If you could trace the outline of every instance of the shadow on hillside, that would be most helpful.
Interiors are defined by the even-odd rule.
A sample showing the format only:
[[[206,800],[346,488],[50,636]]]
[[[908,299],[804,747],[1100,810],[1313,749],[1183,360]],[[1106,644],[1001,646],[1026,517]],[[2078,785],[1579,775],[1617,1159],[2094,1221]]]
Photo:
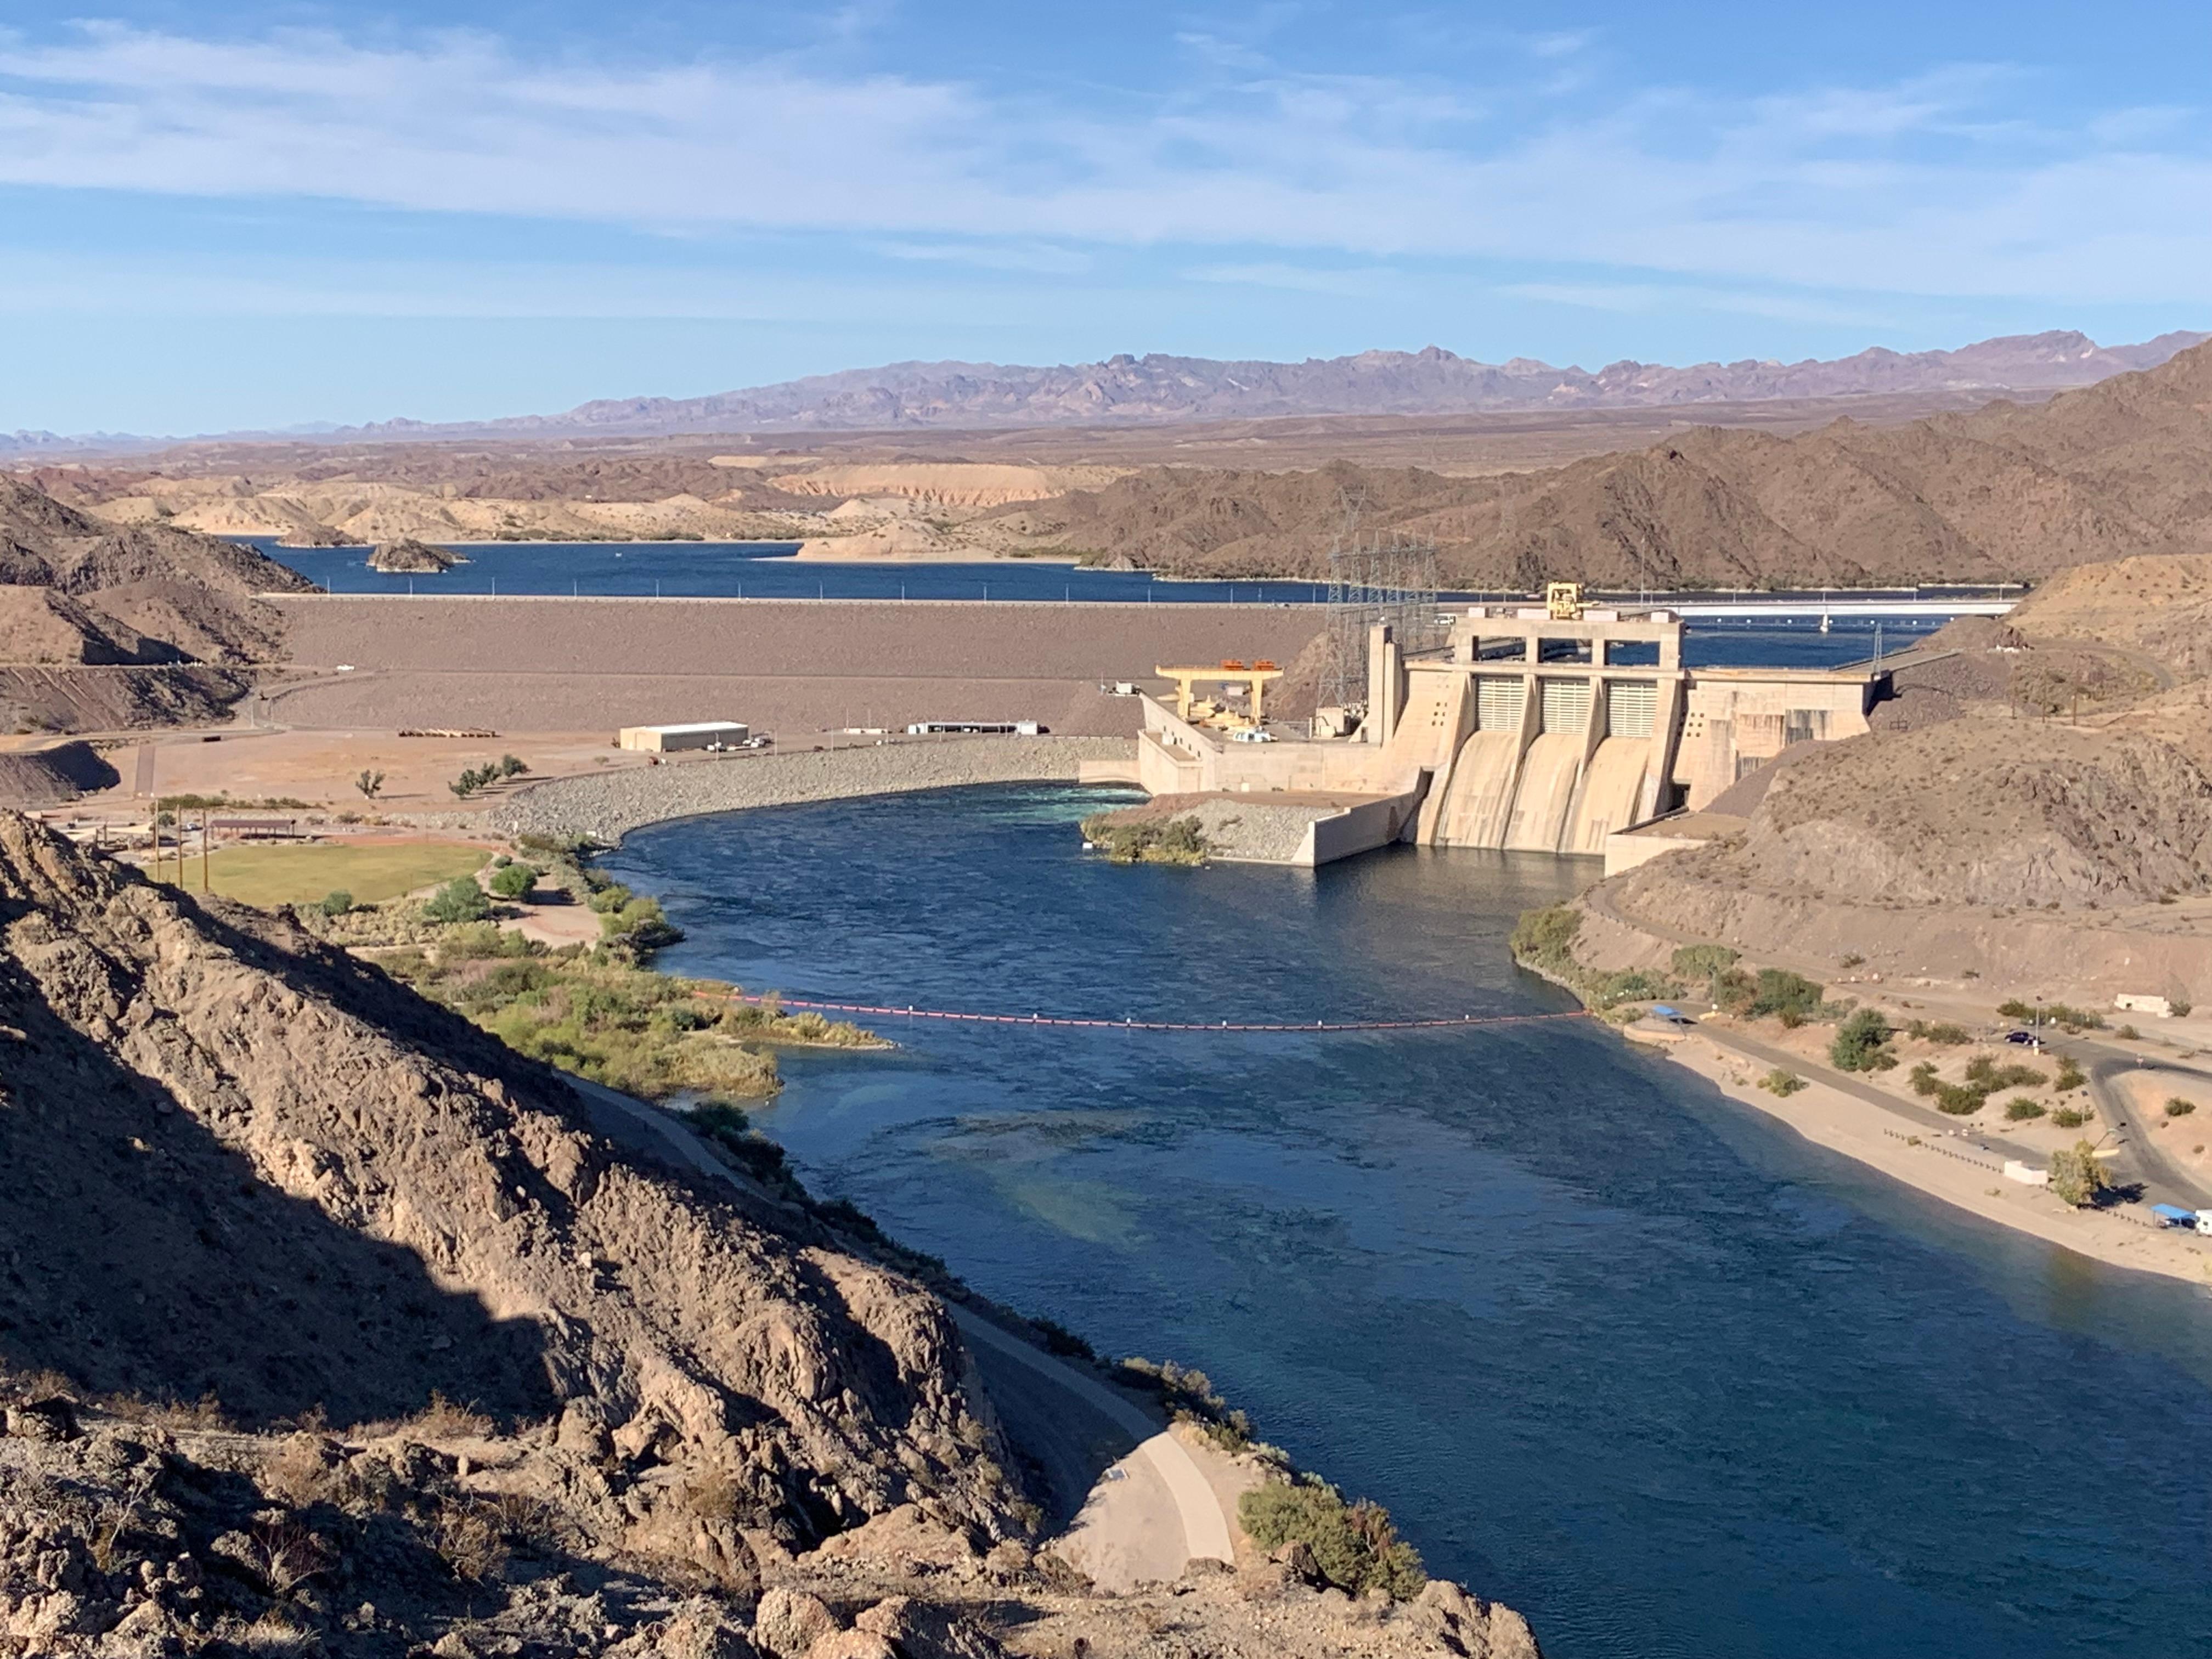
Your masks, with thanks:
[[[414,1253],[353,1231],[269,1184],[163,1089],[120,1066],[99,1045],[57,1018],[20,966],[0,957],[0,1017],[24,1035],[0,1037],[8,1052],[0,1110],[0,1170],[6,1171],[0,1213],[0,1364],[15,1370],[55,1370],[88,1393],[190,1403],[213,1395],[233,1419],[252,1427],[321,1410],[334,1426],[406,1416],[426,1406],[433,1392],[502,1415],[544,1415],[552,1407],[541,1331],[530,1321],[495,1321],[473,1297],[441,1291]]]

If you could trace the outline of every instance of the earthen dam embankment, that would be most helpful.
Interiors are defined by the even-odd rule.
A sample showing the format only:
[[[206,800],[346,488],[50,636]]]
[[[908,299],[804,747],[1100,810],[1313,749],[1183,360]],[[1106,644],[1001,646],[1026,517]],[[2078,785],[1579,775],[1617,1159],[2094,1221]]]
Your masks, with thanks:
[[[304,728],[476,726],[499,731],[579,731],[708,718],[733,719],[781,735],[858,726],[899,729],[914,721],[1036,720],[1059,735],[1133,737],[1139,725],[1136,700],[1102,693],[1101,684],[1149,678],[1158,665],[1269,658],[1289,665],[1323,629],[1319,609],[1292,606],[671,599],[424,598],[314,595],[277,599],[289,628],[292,688],[272,685],[265,712],[276,721]]]

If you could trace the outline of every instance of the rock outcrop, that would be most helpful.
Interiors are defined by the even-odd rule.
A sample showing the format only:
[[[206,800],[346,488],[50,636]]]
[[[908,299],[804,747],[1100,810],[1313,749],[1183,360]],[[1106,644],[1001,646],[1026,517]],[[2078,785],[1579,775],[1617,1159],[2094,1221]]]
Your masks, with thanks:
[[[434,546],[409,536],[375,545],[368,562],[369,568],[385,574],[434,574],[443,573],[467,561],[459,555],[444,548]]]
[[[1401,1609],[1218,1571],[1141,1598],[1092,1597],[1031,1546],[1038,1520],[956,1326],[934,1296],[854,1249],[817,1213],[639,1158],[601,1137],[565,1082],[281,917],[178,895],[11,813],[0,817],[0,1653],[149,1655],[211,1650],[802,1659],[990,1659],[998,1653],[1153,1655],[1170,1631],[1193,1652],[1534,1655],[1521,1620],[1446,1588]]]
[[[234,670],[279,659],[283,650],[283,619],[258,595],[312,591],[312,583],[252,550],[156,522],[121,526],[88,516],[23,481],[0,476],[0,708],[17,724],[58,729],[159,724],[171,717],[204,718],[246,689]]]

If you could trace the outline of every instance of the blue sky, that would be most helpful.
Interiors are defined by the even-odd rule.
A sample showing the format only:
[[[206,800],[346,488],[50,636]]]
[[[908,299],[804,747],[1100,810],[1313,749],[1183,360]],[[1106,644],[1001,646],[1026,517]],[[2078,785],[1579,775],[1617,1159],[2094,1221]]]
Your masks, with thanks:
[[[1122,351],[1286,358],[1437,343],[1472,356],[1583,362],[1835,356],[1877,343],[1912,349],[2055,326],[2131,339],[2212,318],[2212,7],[2108,3],[1424,5],[758,4],[204,5],[27,2],[0,25],[0,428],[189,432],[407,415],[440,420],[562,408],[590,397],[702,392],[902,358],[1073,362]]]

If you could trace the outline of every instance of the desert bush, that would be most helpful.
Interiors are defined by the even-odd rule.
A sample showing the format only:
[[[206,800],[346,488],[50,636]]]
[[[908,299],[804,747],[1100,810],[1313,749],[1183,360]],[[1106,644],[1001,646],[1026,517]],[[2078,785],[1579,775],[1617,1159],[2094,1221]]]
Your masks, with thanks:
[[[2065,1128],[2077,1128],[2090,1121],[2092,1115],[2087,1111],[2075,1108],[2057,1107],[2051,1112],[2051,1120],[2056,1126]]]
[[[1942,1085],[1938,1079],[1936,1067],[1932,1062],[1924,1060],[1915,1065],[1908,1074],[1911,1087],[1916,1095],[1923,1097],[1929,1097],[1935,1095]]]
[[[1804,1079],[1780,1067],[1777,1067],[1766,1073],[1759,1081],[1759,1086],[1781,1097],[1787,1097],[1808,1086]]]
[[[2185,1018],[2192,1012],[2193,1005],[2186,999],[2169,998],[2169,1007],[2172,1016],[2179,1018]]]
[[[333,890],[324,896],[318,907],[325,917],[334,917],[347,914],[354,908],[353,895],[344,890]]]
[[[430,1532],[432,1547],[458,1579],[477,1585],[497,1577],[506,1568],[510,1554],[504,1527],[496,1507],[478,1498],[458,1498],[441,1500],[432,1516]]]
[[[1696,945],[1679,947],[1672,953],[1671,964],[1674,973],[1686,981],[1710,983],[1714,976],[1735,966],[1740,958],[1740,953],[1732,948],[1716,945]]]
[[[1980,1109],[1987,1097],[1980,1090],[1966,1085],[1938,1083],[1934,1091],[1934,1103],[1937,1110],[1949,1115],[1960,1116],[1970,1115]]]
[[[1625,969],[1589,976],[1580,988],[1585,999],[1601,1009],[1632,1001],[1662,1000],[1680,995],[1680,984],[1668,977],[1646,969]]]
[[[1271,1482],[1245,1492],[1239,1500],[1239,1520],[1256,1546],[1269,1552],[1293,1540],[1306,1544],[1329,1583],[1355,1595],[1379,1587],[1398,1601],[1417,1595],[1426,1581],[1417,1552],[1398,1537],[1386,1511],[1369,1502],[1347,1503],[1335,1488],[1313,1476]]]
[[[1915,1018],[1906,1026],[1906,1033],[1911,1037],[1942,1046],[1960,1046],[1971,1041],[1970,1034],[1961,1026],[1954,1023],[1932,1023]]]
[[[1848,1072],[1866,1072],[1888,1069],[1897,1063],[1887,1045],[1893,1033],[1885,1018],[1876,1009],[1859,1009],[1845,1020],[1830,1045],[1829,1060],[1838,1069]]]
[[[2026,1097],[2017,1097],[2006,1103],[2003,1115],[2009,1121],[2025,1121],[2045,1116],[2045,1108],[2039,1103]]]
[[[2137,1028],[2131,1024],[2124,1024],[2118,1028],[2114,1034],[2117,1039],[2125,1041],[2138,1041],[2141,1035]]]
[[[2194,1102],[2178,1097],[2166,1099],[2164,1108],[2166,1116],[2171,1120],[2191,1115],[2197,1108]]]
[[[2090,1207],[2099,1201],[2109,1184],[2103,1165],[2095,1157],[2092,1144],[2085,1139],[2053,1153],[2049,1164],[2050,1189],[2065,1202],[2077,1207]]]
[[[1509,945],[1515,960],[1532,967],[1566,975],[1577,968],[1571,951],[1581,926],[1582,914],[1571,905],[1562,904],[1525,912],[1518,919]]]
[[[1791,971],[1774,969],[1760,969],[1754,978],[1752,999],[1746,1012],[1753,1018],[1775,1017],[1786,1027],[1794,1029],[1814,1017],[1822,1004],[1824,988]]]
[[[519,900],[531,892],[536,884],[537,872],[532,866],[510,862],[495,871],[489,884],[492,893],[501,899]]]
[[[2059,1091],[2067,1092],[2082,1087],[2086,1082],[2086,1075],[2075,1060],[2069,1055],[2060,1059],[2055,1084]]]
[[[1224,1449],[1234,1455],[1253,1446],[1250,1421],[1243,1411],[1230,1407],[1202,1370],[1183,1367],[1172,1360],[1156,1364],[1139,1357],[1121,1360],[1116,1369],[1116,1378],[1127,1386],[1156,1392],[1161,1396],[1173,1419],[1199,1427]]]
[[[422,913],[426,920],[441,924],[453,924],[482,921],[489,916],[490,906],[488,896],[473,877],[464,876],[453,878],[423,905]]]
[[[2046,1074],[2029,1066],[2016,1062],[2000,1065],[1990,1055],[1976,1055],[1967,1065],[1965,1074],[1967,1081],[1990,1094],[2013,1088],[2033,1088],[2044,1086],[2050,1079]]]
[[[1193,866],[1204,863],[1211,850],[1195,817],[1184,817],[1163,823],[1153,821],[1122,822],[1106,813],[1084,819],[1081,828],[1085,840],[1105,851],[1109,861],[1121,865],[1140,862]]]

